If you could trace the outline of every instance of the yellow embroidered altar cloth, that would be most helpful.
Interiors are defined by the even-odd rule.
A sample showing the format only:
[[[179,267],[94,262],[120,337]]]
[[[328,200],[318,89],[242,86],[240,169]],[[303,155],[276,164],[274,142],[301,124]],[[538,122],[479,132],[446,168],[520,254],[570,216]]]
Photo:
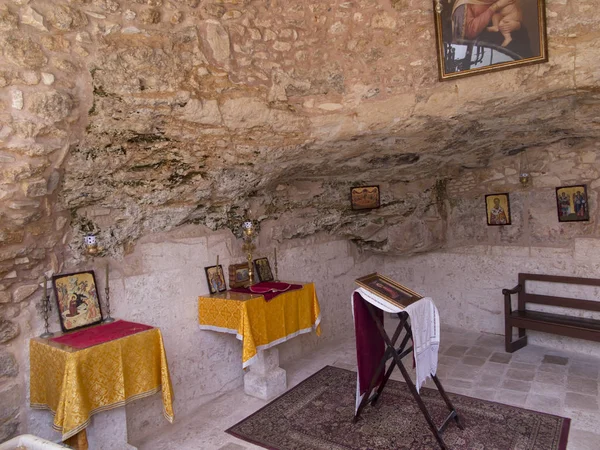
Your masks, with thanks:
[[[35,338],[30,340],[30,403],[32,408],[50,410],[54,415],[53,427],[62,434],[63,441],[87,427],[93,414],[122,406],[131,401],[162,391],[163,412],[167,420],[172,423],[174,419],[173,406],[173,394],[166,356],[160,329],[152,329],[79,350],[68,346],[52,342],[47,339]]]
[[[285,292],[266,302],[263,295],[239,293],[229,291],[207,296],[200,296],[198,301],[200,329],[217,331],[235,334],[242,342],[242,360],[244,368],[251,365],[258,351],[266,349],[288,340],[300,334],[307,333],[314,330],[319,336],[321,318],[319,305],[315,289],[314,283],[303,284],[301,289]]]

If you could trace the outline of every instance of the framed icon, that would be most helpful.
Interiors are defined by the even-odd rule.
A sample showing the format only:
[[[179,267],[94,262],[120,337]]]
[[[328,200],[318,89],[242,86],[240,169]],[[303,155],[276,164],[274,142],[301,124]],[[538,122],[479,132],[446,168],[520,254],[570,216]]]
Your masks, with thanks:
[[[100,323],[102,322],[103,318],[96,286],[95,276],[93,271],[87,271],[74,273],[53,275],[52,279],[53,289],[55,294],[59,315],[61,329],[65,332]]]

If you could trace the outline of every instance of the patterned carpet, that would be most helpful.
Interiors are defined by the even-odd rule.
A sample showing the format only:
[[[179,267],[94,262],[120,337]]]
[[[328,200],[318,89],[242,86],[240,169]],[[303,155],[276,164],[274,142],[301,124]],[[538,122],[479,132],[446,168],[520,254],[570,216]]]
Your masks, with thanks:
[[[243,440],[274,450],[430,450],[439,448],[418,407],[404,383],[390,380],[376,406],[365,408],[358,423],[352,424],[354,411],[356,382],[356,372],[328,366],[244,420],[230,428],[227,432]],[[453,421],[442,436],[450,450],[566,450],[570,419],[454,394],[449,394],[465,425],[465,430],[459,430]],[[436,423],[440,425],[448,414],[448,410],[436,390],[422,388],[421,394]]]

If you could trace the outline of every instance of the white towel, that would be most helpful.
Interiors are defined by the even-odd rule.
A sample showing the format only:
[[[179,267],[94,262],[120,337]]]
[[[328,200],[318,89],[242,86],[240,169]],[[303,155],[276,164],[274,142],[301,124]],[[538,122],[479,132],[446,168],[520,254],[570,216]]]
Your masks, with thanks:
[[[438,360],[438,353],[440,341],[440,327],[438,310],[430,297],[425,297],[405,308],[410,318],[414,348],[413,351],[415,361],[416,379],[416,388],[418,392],[423,383],[432,375],[436,375]]]

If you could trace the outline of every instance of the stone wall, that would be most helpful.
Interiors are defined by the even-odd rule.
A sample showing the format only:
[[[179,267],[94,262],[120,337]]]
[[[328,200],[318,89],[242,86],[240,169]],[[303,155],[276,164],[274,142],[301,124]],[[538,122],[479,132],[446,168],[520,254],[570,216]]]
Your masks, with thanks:
[[[502,289],[514,287],[517,283],[517,273],[525,272],[597,278],[600,274],[600,231],[598,227],[600,216],[598,201],[600,190],[600,145],[571,141],[546,147],[529,149],[525,155],[531,176],[530,185],[521,187],[518,176],[520,163],[523,158],[508,158],[498,161],[490,168],[477,170],[464,170],[447,180],[444,200],[448,213],[446,248],[429,254],[408,258],[386,257],[385,271],[419,292],[433,297],[440,309],[443,322],[468,329],[503,334],[504,312]],[[556,187],[586,184],[590,217],[589,221],[560,223],[557,216]],[[512,226],[487,226],[484,194],[509,192]],[[594,343],[531,332],[533,342],[574,351],[600,354],[599,346]],[[600,300],[600,290],[570,287],[548,295],[564,295],[582,298]],[[600,314],[571,310],[569,314],[600,318]],[[537,308],[551,312],[551,307]]]
[[[245,256],[241,250],[241,243],[230,231],[213,232],[205,227],[190,225],[168,233],[149,235],[138,242],[135,251],[121,261],[103,259],[89,260],[86,267],[95,269],[102,299],[105,264],[110,263],[111,303],[114,316],[161,327],[173,383],[177,420],[183,420],[205,403],[242,384],[241,344],[233,335],[198,330],[197,296],[207,294],[208,290],[203,268],[215,264],[217,254],[224,269],[230,264],[244,262]],[[346,240],[333,240],[325,235],[286,243],[278,247],[278,263],[279,275],[282,279],[315,282],[322,313],[322,335],[318,338],[313,334],[303,335],[280,345],[280,360],[284,363],[307,353],[318,345],[352,336],[352,317],[348,299],[356,278],[376,270],[382,263],[381,257],[359,255]],[[135,443],[166,424],[162,415],[161,399],[159,395],[126,405],[128,440]],[[28,432],[58,440],[60,436],[50,430],[51,416],[48,412],[38,412],[24,409],[22,413],[28,419]],[[90,432],[95,448],[114,448],[109,446],[100,446],[115,425],[112,421],[93,421]],[[255,255],[269,257],[273,265],[273,245],[267,226],[258,239],[259,247]],[[27,372],[27,348],[21,348],[16,352],[24,355],[23,366]],[[39,329],[39,319],[31,317],[36,329]],[[26,347],[26,340],[21,340],[20,346]]]

